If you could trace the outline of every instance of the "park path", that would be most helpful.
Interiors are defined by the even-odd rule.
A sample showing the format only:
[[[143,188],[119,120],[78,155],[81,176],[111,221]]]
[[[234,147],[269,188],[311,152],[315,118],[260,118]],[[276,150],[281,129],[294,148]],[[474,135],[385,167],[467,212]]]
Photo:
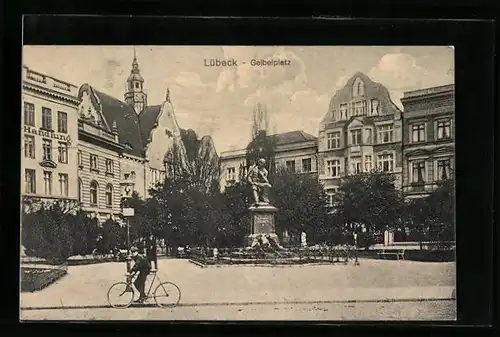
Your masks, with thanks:
[[[408,261],[361,260],[361,266],[347,265],[322,265],[294,266],[281,268],[237,266],[214,268],[201,268],[185,260],[168,259],[159,261],[160,267],[158,274],[163,281],[171,281],[177,284],[182,292],[181,306],[195,306],[228,305],[284,304],[333,303],[355,301],[396,301],[443,299],[450,299],[455,286],[455,263],[423,263]],[[124,279],[125,263],[104,263],[84,266],[70,266],[67,275],[45,289],[37,292],[21,294],[21,308],[81,308],[86,307],[107,308],[106,293],[111,284]]]

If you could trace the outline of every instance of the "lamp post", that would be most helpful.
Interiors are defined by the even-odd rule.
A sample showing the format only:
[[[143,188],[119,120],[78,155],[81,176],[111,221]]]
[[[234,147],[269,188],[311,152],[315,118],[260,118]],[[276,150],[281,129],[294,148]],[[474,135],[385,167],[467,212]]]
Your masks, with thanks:
[[[134,208],[127,207],[123,207],[122,212],[123,216],[126,218],[127,234],[127,252],[126,263],[127,273],[129,273],[131,268],[131,253],[130,248],[131,250],[130,243],[130,217],[134,217]],[[131,197],[131,190],[132,190],[130,185],[126,185],[125,188],[125,197],[128,201]]]

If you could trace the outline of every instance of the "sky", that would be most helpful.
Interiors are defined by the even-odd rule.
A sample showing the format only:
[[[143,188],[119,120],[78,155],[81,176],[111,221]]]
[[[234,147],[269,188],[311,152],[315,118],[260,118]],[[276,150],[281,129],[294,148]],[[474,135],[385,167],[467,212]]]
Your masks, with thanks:
[[[134,46],[23,46],[23,64],[32,69],[78,86],[85,83],[122,101],[126,86],[126,79],[130,72],[135,48],[141,74],[144,78],[144,88],[148,96],[148,105],[160,105],[165,99],[165,91],[170,88],[170,96],[180,127],[195,130],[199,136],[208,135],[212,136],[218,153],[229,150],[245,148],[251,137],[253,110],[258,102],[267,106],[271,132],[283,132],[301,130],[317,136],[320,121],[327,112],[330,99],[356,71],[360,71],[387,87],[394,103],[402,109],[400,100],[403,92],[454,83],[454,48],[446,46]],[[286,66],[251,66],[251,59],[289,60]],[[225,60],[234,59],[238,61],[238,66],[207,67],[211,59]]]

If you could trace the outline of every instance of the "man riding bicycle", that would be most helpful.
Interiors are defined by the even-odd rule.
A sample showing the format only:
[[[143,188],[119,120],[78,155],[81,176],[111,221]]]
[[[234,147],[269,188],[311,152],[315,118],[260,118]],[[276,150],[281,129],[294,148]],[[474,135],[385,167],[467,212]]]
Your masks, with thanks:
[[[135,288],[139,291],[140,295],[139,299],[134,302],[142,303],[147,297],[145,294],[145,286],[146,280],[148,275],[151,270],[151,266],[149,262],[143,255],[139,254],[137,247],[132,247],[131,250],[132,257],[134,261],[134,265],[131,269],[129,275],[133,274],[138,273],[138,275],[134,283]]]

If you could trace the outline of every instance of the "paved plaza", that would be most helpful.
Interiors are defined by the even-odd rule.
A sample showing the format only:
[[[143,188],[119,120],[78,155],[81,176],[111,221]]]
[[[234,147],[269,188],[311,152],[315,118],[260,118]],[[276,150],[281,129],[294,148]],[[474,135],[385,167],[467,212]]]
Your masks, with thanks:
[[[455,284],[455,263],[425,263],[406,261],[361,260],[361,265],[315,265],[276,267],[226,266],[202,268],[186,260],[167,259],[159,261],[159,276],[162,281],[171,281],[177,284],[183,293],[178,307],[170,309],[157,308],[152,301],[143,305],[134,305],[127,309],[111,309],[106,300],[106,293],[111,284],[124,279],[125,263],[109,263],[81,266],[70,266],[67,275],[47,288],[38,292],[21,294],[21,320],[28,320],[201,320],[392,320],[397,319],[412,320],[454,320],[456,303],[453,299]]]

